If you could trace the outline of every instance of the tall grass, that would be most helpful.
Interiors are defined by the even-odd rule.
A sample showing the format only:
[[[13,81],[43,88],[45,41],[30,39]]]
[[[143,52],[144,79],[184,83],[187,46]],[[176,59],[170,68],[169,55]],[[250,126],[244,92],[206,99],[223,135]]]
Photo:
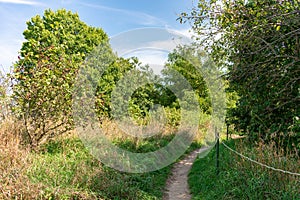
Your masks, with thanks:
[[[141,174],[135,174],[123,173],[107,167],[91,156],[77,137],[73,136],[69,138],[65,138],[51,142],[44,146],[40,153],[31,154],[33,163],[27,171],[27,175],[33,183],[41,183],[47,186],[48,193],[50,193],[53,197],[58,198],[64,197],[68,199],[79,194],[86,194],[89,198],[112,199],[159,199],[162,195],[162,188],[163,188],[170,169],[169,167],[156,172]],[[127,148],[133,145],[126,141]]]
[[[161,199],[167,178],[170,172],[171,166],[166,167],[160,170],[152,172],[140,174],[132,174],[117,171],[104,165],[98,160],[91,156],[91,155],[74,131],[56,138],[41,146],[36,151],[31,151],[21,144],[22,127],[18,121],[14,120],[7,120],[1,123],[0,132],[1,139],[0,144],[0,199]],[[123,148],[133,152],[145,152],[154,151],[168,144],[174,136],[173,133],[174,129],[165,129],[155,136],[143,139],[137,139],[123,133],[113,121],[107,120],[102,123],[102,128],[106,136],[115,144]],[[199,143],[195,142],[191,148],[199,148]]]
[[[220,171],[219,175],[216,175],[216,154],[215,150],[211,151],[207,157],[196,160],[189,175],[189,182],[191,190],[193,194],[193,199],[284,199],[288,200],[295,199],[300,199],[300,177],[294,176],[269,169],[251,162],[226,149],[222,144],[220,147]],[[239,152],[257,161],[273,167],[289,171],[300,173],[300,160],[298,155],[291,154],[287,154],[281,149],[276,148],[275,145],[267,145],[261,142],[254,147],[252,147],[243,139],[233,141],[229,141],[228,145]]]
[[[29,179],[26,175],[26,170],[28,167],[30,162],[29,159],[29,152],[26,148],[21,148],[20,142],[21,140],[20,135],[20,131],[22,128],[19,123],[11,118],[6,118],[0,125],[0,172],[0,199],[20,199],[24,198],[33,199],[37,198],[40,188],[39,184],[32,184]]]

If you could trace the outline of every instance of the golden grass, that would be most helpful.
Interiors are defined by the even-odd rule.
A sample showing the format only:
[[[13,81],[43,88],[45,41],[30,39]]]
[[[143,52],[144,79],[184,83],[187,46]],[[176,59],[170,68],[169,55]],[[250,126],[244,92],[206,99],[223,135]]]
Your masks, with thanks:
[[[257,142],[254,148],[246,146],[247,141],[244,139],[239,139],[240,141],[236,142],[236,150],[244,155],[249,157],[258,162],[269,166],[278,169],[295,173],[300,173],[300,157],[293,151],[287,152],[281,147],[276,146],[275,141],[267,144],[262,141]],[[266,174],[273,180],[267,183],[270,184],[277,183],[278,189],[287,187],[285,185],[292,185],[288,183],[294,183],[295,189],[298,188],[300,194],[300,177],[286,173],[275,171],[251,162],[235,154],[232,154],[235,158],[238,168],[252,171],[258,174]],[[271,187],[271,185],[268,186]]]
[[[1,122],[0,127],[0,184],[0,199],[22,199],[24,195],[28,198],[34,199],[38,197],[39,191],[40,186],[31,184],[24,172],[30,166],[30,162],[28,158],[28,150],[24,148],[21,148],[20,142],[21,142],[20,136],[20,132],[22,129],[19,122],[11,118]]]

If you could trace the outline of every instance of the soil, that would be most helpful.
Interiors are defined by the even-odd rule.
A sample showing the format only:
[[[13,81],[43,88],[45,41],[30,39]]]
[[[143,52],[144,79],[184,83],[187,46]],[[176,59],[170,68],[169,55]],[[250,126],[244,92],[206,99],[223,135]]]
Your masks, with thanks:
[[[208,149],[207,147],[203,147],[201,148],[196,150],[187,155],[186,157],[177,163],[175,163],[170,177],[168,178],[166,186],[164,195],[163,200],[187,200],[191,199],[191,197],[188,184],[188,174],[191,168],[193,163],[199,154],[203,152]]]

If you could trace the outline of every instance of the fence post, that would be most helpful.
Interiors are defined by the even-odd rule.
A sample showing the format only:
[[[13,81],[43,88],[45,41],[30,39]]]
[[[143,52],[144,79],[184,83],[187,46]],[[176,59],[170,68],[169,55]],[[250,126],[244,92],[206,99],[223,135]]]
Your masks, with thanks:
[[[227,139],[226,140],[230,139],[229,138],[229,125],[230,124],[226,123],[226,129]]]
[[[215,132],[216,138],[217,139],[216,144],[216,173],[218,176],[219,172],[219,134],[216,128]]]
[[[228,118],[225,118],[226,130],[226,140],[230,139],[229,138],[229,128],[230,124],[229,123]]]

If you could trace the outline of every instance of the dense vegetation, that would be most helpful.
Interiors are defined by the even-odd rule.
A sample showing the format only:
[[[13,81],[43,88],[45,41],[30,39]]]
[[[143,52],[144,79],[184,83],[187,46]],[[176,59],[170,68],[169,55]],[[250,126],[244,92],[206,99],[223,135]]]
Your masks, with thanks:
[[[255,141],[259,138],[269,141],[275,140],[277,144],[294,149],[296,145],[299,151],[300,143],[299,139],[300,127],[299,119],[300,113],[299,107],[300,99],[299,87],[300,83],[300,53],[299,32],[300,20],[299,1],[295,0],[251,0],[247,1],[241,0],[220,1],[212,0],[208,1],[204,0],[200,0],[197,5],[190,14],[183,13],[180,19],[182,22],[189,21],[192,25],[193,29],[197,34],[199,42],[210,54],[219,67],[226,72],[225,78],[229,81],[230,85],[228,91],[233,91],[237,93],[239,97],[236,107],[229,110],[228,120],[235,125],[236,129],[246,134]]]
[[[62,9],[57,11],[46,10],[43,16],[34,16],[27,24],[27,28],[24,32],[25,40],[22,46],[19,59],[14,65],[13,73],[6,77],[1,75],[1,84],[2,94],[1,103],[6,106],[9,113],[3,113],[0,130],[2,139],[0,146],[1,166],[0,170],[1,174],[0,182],[1,190],[0,198],[53,199],[161,199],[166,181],[170,171],[170,166],[157,171],[141,174],[131,174],[117,171],[106,166],[91,156],[74,130],[74,120],[72,114],[73,96],[76,77],[82,67],[90,76],[102,75],[95,79],[96,90],[94,94],[95,111],[107,138],[116,145],[132,152],[144,153],[154,151],[167,145],[174,137],[174,133],[180,124],[181,107],[176,96],[166,86],[171,87],[176,83],[176,77],[172,77],[169,72],[171,68],[184,71],[184,66],[188,63],[174,53],[170,57],[163,74],[172,78],[167,80],[163,78],[155,76],[148,66],[142,66],[137,58],[123,59],[113,53],[106,34],[102,29],[91,27],[82,22],[77,14]],[[137,89],[130,97],[128,113],[137,123],[143,125],[148,123],[155,104],[162,105],[166,116],[166,123],[164,128],[154,136],[149,138],[125,137],[114,122],[113,107],[111,103],[113,90],[129,70],[140,69],[138,78],[145,75],[150,79],[155,79],[158,83],[150,83]],[[192,84],[198,91],[199,102],[208,102],[203,104],[203,110],[208,113],[202,119],[203,126],[200,127],[203,131],[209,127],[209,102],[205,84],[203,80]],[[11,97],[6,93],[11,83],[13,91]],[[190,149],[199,147],[200,138]],[[115,96],[114,101],[124,101],[121,97]],[[122,92],[128,92],[127,88],[121,85]],[[125,112],[122,110],[114,110],[114,114]],[[187,79],[192,80],[189,74],[185,73]],[[97,54],[96,58],[91,56]],[[184,89],[181,93],[185,95]]]
[[[169,59],[163,73],[165,77],[158,77],[146,66],[141,65],[137,58],[124,59],[119,57],[112,51],[107,36],[102,29],[88,26],[80,20],[78,15],[62,9],[57,11],[46,10],[43,17],[35,15],[27,24],[27,28],[24,32],[25,40],[21,49],[21,54],[14,66],[14,71],[12,75],[13,83],[13,95],[14,103],[13,110],[18,119],[23,119],[25,130],[23,139],[32,148],[36,148],[41,144],[54,137],[74,128],[72,108],[75,103],[72,98],[84,90],[78,91],[83,84],[75,82],[80,75],[80,69],[93,80],[96,89],[94,102],[97,115],[100,123],[107,118],[112,119],[118,119],[125,116],[134,118],[137,124],[147,124],[150,119],[150,113],[158,110],[153,105],[162,105],[166,116],[167,125],[179,125],[181,108],[175,95],[169,88],[180,88],[175,77],[169,70],[177,70],[189,81],[196,93],[202,112],[209,114],[211,106],[206,85],[201,75],[187,60],[183,60],[179,55],[181,51],[176,51],[169,55]],[[130,86],[118,83],[127,73],[140,68],[135,80],[132,76],[130,82],[139,81],[140,77],[145,77],[150,83],[138,88],[131,94]],[[126,106],[120,106],[126,102],[124,97],[128,93],[130,98],[128,111]],[[178,92],[182,96],[187,96],[184,86],[182,91]],[[117,94],[116,85],[122,94]],[[113,106],[113,102],[120,107]],[[115,95],[112,99],[113,91]]]
[[[72,118],[71,114],[72,102],[72,89],[77,71],[88,53],[103,41],[108,41],[108,37],[102,29],[90,27],[81,21],[78,15],[65,10],[58,10],[56,13],[50,10],[46,10],[43,17],[37,15],[27,22],[27,28],[24,32],[25,41],[22,46],[19,59],[14,66],[13,81],[15,82],[13,90],[13,94],[16,105],[14,108],[15,113],[24,120],[26,131],[26,138],[31,147],[39,146],[38,145],[49,138],[72,129]]]

